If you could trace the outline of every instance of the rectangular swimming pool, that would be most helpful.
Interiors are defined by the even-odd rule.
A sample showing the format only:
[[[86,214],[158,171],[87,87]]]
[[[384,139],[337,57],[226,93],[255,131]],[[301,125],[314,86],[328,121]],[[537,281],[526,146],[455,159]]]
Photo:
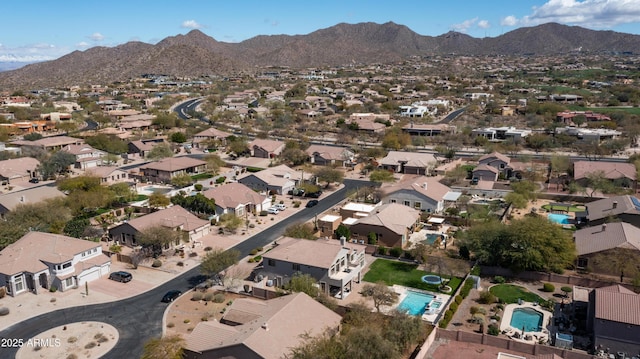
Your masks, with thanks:
[[[431,303],[435,296],[430,294],[413,291],[409,290],[406,296],[403,300],[398,306],[398,310],[406,312],[411,315],[415,315],[416,316],[424,314],[426,306]]]

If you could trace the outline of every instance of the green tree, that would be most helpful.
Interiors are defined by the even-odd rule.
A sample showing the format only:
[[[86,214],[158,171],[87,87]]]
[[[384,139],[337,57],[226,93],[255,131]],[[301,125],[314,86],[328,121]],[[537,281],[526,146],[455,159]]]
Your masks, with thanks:
[[[186,142],[187,139],[185,134],[182,132],[175,132],[171,134],[170,138],[171,142],[178,143],[182,143]]]
[[[241,156],[242,155],[250,152],[250,150],[247,141],[244,139],[236,137],[235,137],[228,139],[227,149],[228,151],[233,153],[237,156]]]
[[[136,197],[136,193],[128,183],[116,183],[108,187],[114,194],[116,198],[119,203],[127,203],[133,201]]]
[[[384,282],[379,282],[375,284],[371,284],[367,283],[363,286],[360,294],[364,297],[369,297],[373,300],[374,306],[379,314],[381,310],[381,306],[390,306],[398,302],[398,294],[387,286]]]
[[[395,180],[393,173],[387,170],[379,169],[380,170],[375,170],[370,173],[369,179],[374,182],[394,182]]]
[[[76,162],[76,158],[73,154],[63,151],[58,151],[43,161],[42,160],[40,164],[37,168],[37,171],[41,174],[44,179],[54,178],[56,175],[64,173],[68,171],[70,166]]]
[[[158,160],[164,158],[172,157],[173,156],[173,152],[170,147],[169,144],[165,143],[159,143],[152,147],[147,156],[147,158],[151,159],[152,160]]]
[[[201,262],[201,270],[204,275],[209,276],[219,275],[220,272],[229,267],[238,263],[240,257],[240,253],[238,250],[234,249],[225,250],[221,248],[214,248],[214,249],[206,253]]]
[[[148,199],[148,203],[151,208],[163,208],[168,206],[171,202],[169,198],[163,194],[158,192],[155,192],[150,195]]]
[[[345,225],[341,223],[337,228],[335,232],[336,235],[338,239],[341,239],[343,237],[348,241],[351,237],[351,232],[349,228]]]
[[[163,249],[167,249],[172,245],[178,245],[182,239],[189,239],[185,232],[184,232],[159,225],[155,225],[141,230],[136,237],[138,243],[144,247],[151,247],[154,253],[161,253]]]
[[[182,359],[185,343],[184,339],[179,335],[171,335],[159,338],[153,338],[144,343],[144,350],[141,359],[157,359],[161,358],[166,359]]]
[[[317,179],[321,182],[327,182],[325,187],[329,187],[329,184],[342,182],[344,178],[344,173],[340,170],[334,168],[328,167],[323,167],[316,171],[316,175]]]
[[[88,218],[76,218],[69,221],[65,224],[63,231],[65,235],[76,238],[81,238],[87,227],[91,225]]]
[[[220,225],[222,225],[227,232],[235,233],[245,222],[242,218],[232,213],[225,213],[220,218]]]
[[[183,188],[188,186],[194,183],[195,182],[190,175],[186,173],[182,173],[172,177],[171,180],[171,185],[172,185],[178,188]]]
[[[284,236],[295,238],[307,239],[312,240],[317,239],[313,225],[306,223],[296,223],[289,226],[285,229]]]
[[[287,164],[294,166],[300,165],[306,162],[309,156],[305,151],[299,148],[285,148],[285,150],[281,153],[280,158]]]
[[[207,164],[207,172],[211,174],[216,175],[219,173],[220,168],[224,167],[226,164],[218,155],[214,154],[207,154],[203,159]]]
[[[23,136],[23,139],[26,141],[35,141],[43,138],[42,134],[35,132],[31,133],[30,133]]]
[[[319,289],[317,285],[317,281],[309,274],[295,273],[285,287],[285,289],[294,292],[303,292],[313,298],[318,297],[319,293]]]

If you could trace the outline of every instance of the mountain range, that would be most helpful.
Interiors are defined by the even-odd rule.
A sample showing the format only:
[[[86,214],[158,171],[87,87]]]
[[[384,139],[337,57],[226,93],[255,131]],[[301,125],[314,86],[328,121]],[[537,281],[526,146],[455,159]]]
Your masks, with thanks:
[[[457,32],[450,32],[436,37],[419,35],[404,25],[389,22],[383,24],[369,23],[347,24],[343,23],[304,35],[283,35],[259,36],[237,43],[220,42],[198,30],[193,30],[186,34],[168,37],[154,45],[140,42],[130,42],[114,47],[95,47],[82,51],[75,51],[55,60],[31,64],[15,70],[0,72],[0,90],[27,89],[97,83],[103,84],[127,80],[146,74],[162,74],[183,77],[196,77],[212,75],[224,75],[253,72],[257,69],[272,66],[299,68],[375,63],[388,63],[400,61],[412,56],[427,56],[452,54],[472,56],[499,55],[511,56],[526,55],[552,55],[565,54],[579,49],[585,53],[640,52],[640,36],[610,31],[599,31],[553,23],[517,29],[499,36],[490,38],[476,38]]]

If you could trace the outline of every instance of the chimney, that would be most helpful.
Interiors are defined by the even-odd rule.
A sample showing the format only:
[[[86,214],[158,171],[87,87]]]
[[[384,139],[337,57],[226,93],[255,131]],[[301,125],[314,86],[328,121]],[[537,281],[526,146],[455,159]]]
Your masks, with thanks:
[[[340,238],[340,242],[341,246],[345,246],[346,244],[346,238],[345,236],[341,236]]]
[[[424,189],[427,189],[428,185],[427,181],[426,183],[425,181],[422,186]]]
[[[605,231],[607,226],[606,223],[603,223],[602,226],[602,231],[604,232]]]
[[[618,204],[618,203],[617,201],[613,201],[612,206],[613,209],[616,209]]]

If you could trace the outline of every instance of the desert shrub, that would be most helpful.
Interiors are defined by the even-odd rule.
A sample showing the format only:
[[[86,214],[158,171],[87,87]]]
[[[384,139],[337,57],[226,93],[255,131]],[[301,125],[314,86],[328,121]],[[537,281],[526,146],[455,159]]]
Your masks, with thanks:
[[[454,299],[457,304],[461,304],[461,303],[463,300],[462,296],[458,295],[456,295],[455,299]]]
[[[157,259],[153,261],[152,266],[152,267],[157,268],[161,266],[162,266],[162,262],[158,259]]]
[[[78,359],[77,355],[72,353],[73,354],[69,354],[66,358],[67,359]]]
[[[180,267],[184,266],[184,264],[181,260],[180,262],[177,262],[176,265]]]
[[[480,267],[476,265],[477,266],[472,267],[470,273],[471,275],[480,276],[481,272],[481,268]]]
[[[502,284],[506,282],[506,281],[504,277],[500,276],[495,276],[493,280],[495,282],[493,283]]]
[[[226,181],[226,177],[224,176],[219,176],[221,177],[216,178],[215,183],[217,184],[221,184],[225,182]]]
[[[190,319],[185,319],[184,318],[183,323],[187,324],[190,323]]]
[[[261,250],[262,252],[264,248],[262,247],[257,247],[256,249],[260,252]]]
[[[252,257],[248,259],[248,263],[254,263],[255,261],[256,260]]]
[[[69,343],[73,343],[77,342],[78,338],[74,336],[72,336],[68,338],[67,341]]]
[[[0,307],[0,316],[5,316],[9,314],[10,313],[10,309],[7,307]]]
[[[546,292],[554,292],[555,290],[555,286],[553,284],[549,283],[544,283],[543,286],[543,291]]]
[[[403,252],[402,248],[400,247],[392,247],[389,252],[392,257],[396,257],[396,258],[401,256]]]
[[[0,287],[0,298],[4,298],[6,294],[6,288],[4,287]]]
[[[50,301],[52,303],[56,302],[58,300],[55,298],[51,298]]]
[[[479,324],[483,324],[484,322],[484,314],[480,313],[477,313],[473,315],[470,321],[472,323]]]
[[[201,321],[208,321],[208,317],[207,316],[203,316],[202,318],[201,316]]]
[[[203,299],[203,294],[199,292],[194,292],[191,299],[194,301],[199,301]]]
[[[189,257],[195,257],[199,255],[195,252],[191,252],[189,255]]]
[[[452,302],[454,303],[451,303],[449,309],[450,309],[455,312],[455,310],[456,312],[458,308],[458,304],[456,302]]]
[[[499,315],[495,314],[496,315],[492,315],[491,318],[492,319],[498,321],[500,321],[501,317]]]
[[[224,302],[225,298],[224,294],[220,293],[218,293],[214,295],[213,301],[216,303],[220,303]]]
[[[199,183],[197,183],[194,185],[194,189],[197,191],[202,191],[203,187],[203,185]]]
[[[498,326],[494,324],[490,324],[488,327],[487,333],[490,335],[495,336],[499,335],[500,334],[500,330]]]
[[[469,278],[464,282],[463,286],[460,291],[460,295],[464,298],[466,298],[469,294],[474,285],[474,280],[470,278]]]
[[[299,208],[301,204],[301,202],[299,201],[294,201],[292,204],[294,208]]]
[[[250,223],[249,226],[249,228],[253,229],[254,227],[255,229],[255,224],[254,223]]]
[[[470,314],[474,315],[477,314],[486,314],[486,310],[483,307],[473,306],[470,309]]]
[[[52,291],[52,293],[57,291],[58,290],[57,286],[53,285],[52,285],[49,290],[51,293]]]
[[[96,345],[97,347],[97,343],[92,341],[93,342],[90,342],[83,347],[86,349],[91,349],[95,347]]]
[[[495,295],[494,295],[487,290],[480,292],[478,302],[482,304],[491,304],[496,302],[496,298]]]
[[[175,327],[175,323],[171,322],[169,322],[168,324],[167,322],[167,327],[170,328],[171,328]]]
[[[212,301],[214,297],[214,294],[212,293],[206,293],[204,296],[204,300],[208,302]]]
[[[96,333],[98,334],[94,335],[94,339],[96,339],[98,343],[103,343],[109,340],[108,339],[103,333]]]
[[[208,246],[204,248],[204,251],[209,252],[207,251],[211,251],[214,249],[210,246]]]
[[[253,249],[250,251],[250,255],[255,255],[259,252],[258,251],[257,249]]]

